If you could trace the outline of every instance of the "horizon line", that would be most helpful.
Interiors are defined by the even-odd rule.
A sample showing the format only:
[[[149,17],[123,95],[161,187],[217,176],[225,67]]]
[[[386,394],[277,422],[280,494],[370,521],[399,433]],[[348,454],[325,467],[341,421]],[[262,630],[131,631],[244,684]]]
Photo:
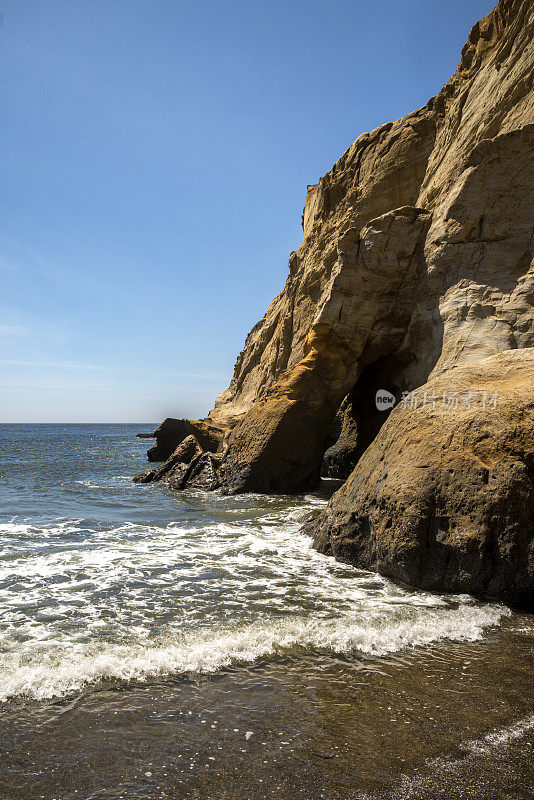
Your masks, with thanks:
[[[0,421],[0,425],[48,425],[46,424],[55,425],[59,424],[66,425],[114,425],[122,424],[135,425],[150,425],[154,424],[158,425],[162,423],[158,422],[139,422],[117,421],[39,421],[16,421],[10,422]]]

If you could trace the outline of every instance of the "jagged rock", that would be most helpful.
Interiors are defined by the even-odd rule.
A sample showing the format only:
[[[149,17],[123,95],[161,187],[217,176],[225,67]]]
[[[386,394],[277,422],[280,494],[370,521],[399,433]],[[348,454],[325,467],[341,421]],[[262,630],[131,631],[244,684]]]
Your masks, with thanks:
[[[167,461],[159,471],[162,475],[169,464],[171,466],[175,463],[191,463],[192,460],[202,455],[204,451],[197,439],[194,435],[189,435],[181,442]]]
[[[236,364],[231,386],[218,398],[209,420],[233,430],[227,437],[224,477],[229,491],[294,492],[312,487],[318,480],[327,439],[341,402],[373,369],[400,392],[414,388],[452,366],[484,358],[508,348],[534,346],[531,188],[533,184],[534,108],[532,84],[534,9],[530,2],[501,0],[495,10],[473,28],[457,71],[437,96],[419,111],[358,138],[326,176],[309,188],[303,217],[304,239],[291,258],[285,287],[250,334]],[[377,416],[370,428],[376,433],[381,422]]]
[[[153,481],[157,471],[155,470],[145,470],[132,478],[133,483],[148,483]]]
[[[534,606],[534,349],[507,351],[482,361],[456,367],[432,379],[412,394],[412,399],[396,407],[344,485],[334,494],[325,510],[305,527],[319,550],[338,559],[427,590],[473,593],[502,600],[530,609]]]
[[[204,451],[217,452],[222,443],[224,431],[219,427],[203,420],[196,420],[167,418],[152,434],[143,434],[144,438],[156,438],[156,445],[149,449],[147,454],[149,461],[165,461],[186,437],[193,435]]]
[[[133,481],[137,483],[160,482],[168,483],[171,487],[176,489],[183,488],[194,464],[201,458],[204,453],[197,440],[193,435],[189,435],[183,440],[159,469],[146,471],[134,477]]]
[[[184,486],[191,471],[194,465],[202,456],[204,452],[195,436],[191,435],[184,439],[162,466],[155,474],[154,480],[168,483],[173,488],[179,489]]]
[[[159,469],[146,471],[137,476],[133,480],[138,483],[161,482],[176,490],[185,489],[195,489],[214,490],[221,485],[220,467],[222,459],[220,455],[204,452],[195,436],[189,434],[178,446],[172,454]]]
[[[200,489],[210,491],[219,488],[222,482],[220,472],[221,456],[205,453],[194,465],[188,477],[185,485],[187,489]]]

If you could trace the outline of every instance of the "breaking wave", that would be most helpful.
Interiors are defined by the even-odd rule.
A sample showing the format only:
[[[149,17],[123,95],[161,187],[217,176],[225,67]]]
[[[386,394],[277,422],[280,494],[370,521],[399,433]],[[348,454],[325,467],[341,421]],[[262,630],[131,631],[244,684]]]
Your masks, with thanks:
[[[186,673],[211,673],[234,664],[317,650],[377,657],[407,648],[429,645],[442,640],[474,641],[509,611],[499,605],[478,603],[466,596],[450,597],[406,590],[379,576],[338,563],[313,551],[309,539],[298,532],[301,511],[323,502],[312,495],[302,504],[258,501],[259,509],[237,507],[232,499],[218,498],[208,518],[193,508],[189,518],[162,526],[127,523],[109,528],[94,526],[75,518],[42,525],[15,522],[0,525],[3,536],[0,551],[0,602],[5,610],[0,625],[0,694],[3,700],[21,695],[41,699],[79,691],[85,684],[109,680],[130,681]]]
[[[12,653],[2,659],[1,674],[1,699],[5,700],[16,695],[24,695],[40,699],[71,693],[82,688],[84,684],[113,679],[125,681],[140,680],[180,673],[211,673],[234,664],[253,662],[259,658],[293,653],[298,650],[324,649],[334,653],[354,652],[370,656],[381,656],[409,647],[428,645],[444,639],[460,641],[473,641],[481,637],[485,628],[498,622],[504,610],[496,607],[466,608],[453,609],[445,616],[436,610],[428,610],[416,620],[375,621],[369,625],[346,616],[335,620],[316,622],[300,619],[258,624],[221,632],[209,630],[185,634],[166,644],[115,644],[111,643],[53,647],[46,652],[39,652],[27,659],[20,653]]]

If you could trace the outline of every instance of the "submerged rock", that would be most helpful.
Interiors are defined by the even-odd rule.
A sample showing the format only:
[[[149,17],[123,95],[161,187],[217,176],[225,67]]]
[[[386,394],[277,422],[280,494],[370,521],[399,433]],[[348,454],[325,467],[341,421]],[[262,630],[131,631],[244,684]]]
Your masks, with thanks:
[[[534,349],[507,351],[482,361],[457,367],[428,382],[396,407],[343,486],[333,495],[326,509],[304,527],[320,551],[341,560],[427,590],[469,592],[534,609]]]

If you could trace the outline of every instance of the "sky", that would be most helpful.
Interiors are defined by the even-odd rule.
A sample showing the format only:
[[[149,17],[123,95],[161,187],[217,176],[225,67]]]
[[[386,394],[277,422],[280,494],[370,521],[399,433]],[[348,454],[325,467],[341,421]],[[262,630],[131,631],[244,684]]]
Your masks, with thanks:
[[[425,105],[455,70],[469,30],[495,3],[478,0],[383,0],[373,3],[356,0],[188,0],[0,0],[0,158],[3,190],[0,201],[0,422],[158,422],[167,416],[203,417],[228,383],[247,334],[285,282],[289,255],[302,240],[301,217],[307,185],[318,181],[358,135]]]

